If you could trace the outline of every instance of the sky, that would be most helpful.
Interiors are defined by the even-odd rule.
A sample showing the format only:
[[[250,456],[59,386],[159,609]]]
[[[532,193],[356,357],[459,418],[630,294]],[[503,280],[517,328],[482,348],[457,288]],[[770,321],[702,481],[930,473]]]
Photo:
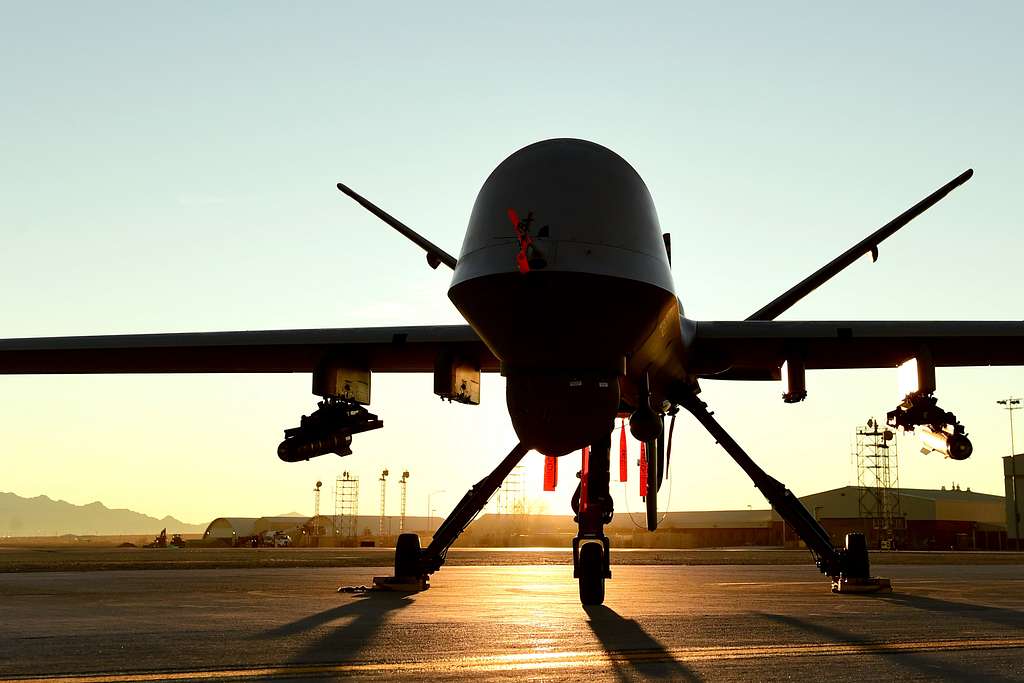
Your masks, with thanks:
[[[629,161],[649,185],[664,230],[673,233],[674,280],[688,316],[703,320],[741,319],[969,166],[975,178],[883,245],[878,263],[862,260],[783,315],[787,320],[1020,320],[1021,205],[1024,43],[1018,38],[1024,7],[1017,3],[870,3],[825,7],[817,3],[517,3],[513,5],[377,3],[10,3],[0,5],[0,337],[462,323],[446,296],[451,271],[428,269],[419,250],[334,189],[340,180],[456,254],[477,192],[489,172],[514,150],[547,137],[580,137],[608,146]],[[0,377],[1,490],[176,516],[187,521],[311,510],[314,481],[325,481],[324,512],[332,511],[333,479],[345,469],[361,478],[360,511],[377,513],[379,471],[390,468],[387,512],[398,514],[397,473],[409,469],[409,514],[444,513],[515,444],[499,375],[484,375],[480,407],[443,404],[432,394],[429,376],[377,374],[371,407],[386,428],[355,437],[353,456],[286,465],[275,456],[283,431],[316,406],[307,375],[58,376]],[[776,383],[705,382],[703,397],[756,460],[800,495],[857,482],[851,454],[855,427],[896,407],[895,370],[810,372],[806,402],[784,406]],[[1001,457],[1011,450],[1007,415],[994,401],[1024,392],[1024,370],[1014,368],[939,369],[937,397],[964,422],[975,444],[975,456],[962,464],[920,453],[916,437],[900,438],[899,482],[905,487],[960,486],[1002,494]],[[690,417],[680,416],[665,506],[678,510],[767,507],[745,476]],[[541,492],[541,456],[529,454],[526,475],[532,509],[566,513],[578,460],[563,458],[558,492]],[[613,487],[618,509],[642,522],[634,462],[629,483]]]

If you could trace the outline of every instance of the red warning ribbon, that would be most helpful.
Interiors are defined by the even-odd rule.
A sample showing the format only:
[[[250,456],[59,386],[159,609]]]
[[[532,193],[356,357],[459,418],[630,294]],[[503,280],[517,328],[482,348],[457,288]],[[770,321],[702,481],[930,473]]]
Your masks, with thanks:
[[[640,447],[640,459],[639,463],[640,469],[640,478],[639,485],[641,497],[647,497],[647,485],[648,465],[645,442],[641,442]]]
[[[619,465],[620,473],[620,482],[627,482],[627,439],[625,429],[625,420],[623,417],[621,420]]]
[[[553,456],[545,456],[544,471],[544,491],[555,491],[557,486],[558,472],[558,458]]]
[[[588,496],[589,462],[589,447],[584,447],[582,451],[581,479],[580,488],[580,503],[579,508],[581,514],[585,512],[589,509]]]
[[[508,207],[507,212],[508,216],[513,225],[516,232],[520,247],[516,257],[516,261],[519,271],[524,274],[530,271],[528,255],[528,251],[532,245],[532,238],[529,233],[527,225],[521,221],[516,211]]]

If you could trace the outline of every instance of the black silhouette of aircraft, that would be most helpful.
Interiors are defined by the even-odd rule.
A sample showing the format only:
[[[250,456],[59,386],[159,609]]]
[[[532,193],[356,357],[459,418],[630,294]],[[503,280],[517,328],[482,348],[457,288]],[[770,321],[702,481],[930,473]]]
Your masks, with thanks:
[[[467,325],[35,338],[0,340],[0,374],[310,372],[319,408],[286,433],[277,453],[288,462],[329,454],[348,455],[354,434],[384,426],[367,408],[373,372],[434,373],[434,392],[443,399],[478,405],[480,372],[499,372],[507,378],[506,403],[519,442],[491,473],[469,491],[423,549],[416,534],[403,534],[397,542],[393,585],[426,586],[426,578],[442,566],[450,547],[522,457],[531,449],[556,457],[589,447],[573,503],[579,530],[573,544],[574,570],[583,604],[601,604],[610,572],[610,547],[604,528],[613,515],[609,484],[611,437],[616,416],[629,416],[631,434],[647,445],[647,505],[648,528],[657,527],[657,494],[672,448],[663,420],[685,408],[710,432],[810,548],[822,573],[832,578],[834,590],[884,588],[885,580],[872,579],[865,538],[850,533],[843,547],[835,547],[826,531],[783,484],[766,474],[730,436],[699,397],[701,380],[783,381],[786,403],[805,399],[805,370],[898,367],[912,379],[904,400],[888,414],[889,426],[928,433],[936,449],[955,459],[969,458],[972,448],[963,425],[935,399],[935,367],[1024,364],[1024,322],[949,322],[775,321],[778,316],[866,253],[877,259],[879,244],[971,177],[971,169],[963,173],[740,322],[687,319],[671,278],[671,238],[662,232],[649,191],[631,164],[601,145],[574,139],[552,139],[527,146],[506,158],[488,177],[477,197],[458,259],[340,183],[338,188],[423,249],[430,267],[447,266],[455,271],[448,295]]]

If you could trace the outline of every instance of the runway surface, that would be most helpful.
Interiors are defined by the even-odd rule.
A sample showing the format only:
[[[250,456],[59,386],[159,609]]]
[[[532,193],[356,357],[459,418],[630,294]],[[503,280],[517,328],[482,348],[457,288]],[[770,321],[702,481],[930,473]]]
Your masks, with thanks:
[[[435,576],[432,589],[417,595],[336,593],[338,585],[368,583],[375,571],[364,568],[226,569],[18,573],[0,574],[0,677],[99,682],[138,680],[199,680],[344,678],[413,680],[506,679],[511,675],[532,680],[767,680],[819,678],[825,680],[1024,680],[1024,574],[1019,566],[890,566],[883,572],[894,579],[894,594],[835,597],[813,566],[615,566],[605,607],[581,609],[569,566],[491,566],[445,568]]]
[[[226,548],[222,547],[152,548],[90,547],[89,542],[78,545],[15,545],[20,539],[0,539],[0,553],[0,572],[85,571],[128,569],[223,569],[305,567],[380,567],[393,563],[394,548]],[[679,549],[615,548],[611,558],[614,565],[790,565],[807,566],[809,554],[806,550],[738,547],[731,548]],[[569,565],[572,561],[571,542],[567,539],[565,544],[559,548],[541,547],[478,548],[458,547],[450,549],[446,566],[519,565]],[[872,562],[876,566],[893,565],[1015,564],[1024,568],[1024,553],[976,551],[964,552],[929,551],[873,551]]]

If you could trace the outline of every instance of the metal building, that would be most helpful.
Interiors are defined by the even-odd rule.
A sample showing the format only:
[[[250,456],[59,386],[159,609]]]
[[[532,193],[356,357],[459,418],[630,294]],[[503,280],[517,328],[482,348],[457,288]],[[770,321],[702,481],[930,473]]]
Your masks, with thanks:
[[[219,540],[235,545],[243,545],[253,538],[261,536],[267,533],[281,532],[290,536],[294,544],[303,545],[305,539],[334,535],[334,524],[331,516],[304,517],[285,516],[287,517],[232,518],[221,517],[213,520],[204,533],[203,540]]]
[[[1003,457],[1005,489],[1005,517],[1008,543],[1010,547],[1019,550],[1024,548],[1024,453],[1015,455]]]
[[[255,526],[259,518],[227,518],[221,517],[213,520],[208,526],[203,535],[204,539],[231,541],[233,543],[238,539],[251,537],[256,535]]]
[[[905,530],[900,537],[896,549],[983,549],[1000,550],[1006,548],[1005,503],[1002,496],[980,493],[958,487],[943,487],[938,490],[901,488],[900,493],[901,508],[905,523]],[[822,523],[835,542],[840,542],[847,532],[862,532],[867,537],[870,547],[879,548],[881,544],[881,535],[871,522],[860,517],[859,503],[861,492],[858,487],[849,486],[801,497],[801,501]]]

